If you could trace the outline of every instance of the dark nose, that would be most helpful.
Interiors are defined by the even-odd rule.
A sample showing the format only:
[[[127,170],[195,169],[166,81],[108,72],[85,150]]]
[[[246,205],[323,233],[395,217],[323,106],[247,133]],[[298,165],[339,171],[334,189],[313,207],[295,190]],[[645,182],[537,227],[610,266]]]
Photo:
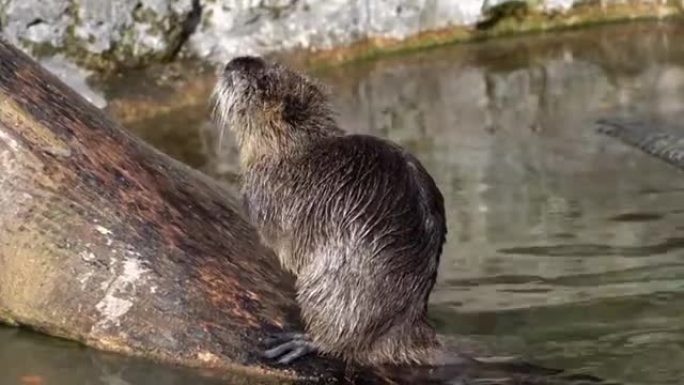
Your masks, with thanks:
[[[235,71],[249,73],[254,73],[264,69],[266,64],[264,60],[258,57],[248,56],[244,56],[235,58],[228,62],[224,69],[225,72],[231,71]]]

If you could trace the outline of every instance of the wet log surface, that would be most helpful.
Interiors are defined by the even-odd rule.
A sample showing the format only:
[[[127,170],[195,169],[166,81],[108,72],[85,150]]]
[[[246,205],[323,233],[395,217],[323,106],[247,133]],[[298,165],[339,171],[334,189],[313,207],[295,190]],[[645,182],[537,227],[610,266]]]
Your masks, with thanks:
[[[288,378],[310,382],[362,384],[417,383],[466,383],[545,384],[596,383],[601,381],[589,376],[567,376],[561,372],[523,364],[470,364],[442,369],[363,370],[315,356],[283,369],[261,358],[262,338],[275,331],[300,329],[291,276],[284,274],[271,252],[260,245],[255,231],[241,215],[238,201],[218,183],[159,152],[135,138],[21,52],[0,39],[0,321],[79,342],[101,350],[152,359],[156,361],[211,370],[212,375],[239,372],[284,381]],[[244,383],[231,377],[230,384]]]
[[[166,362],[205,367],[231,368],[235,365],[259,366],[262,362],[255,348],[265,333],[296,326],[296,310],[290,277],[282,273],[275,258],[258,243],[257,235],[237,210],[238,204],[217,183],[162,154],[134,138],[50,74],[6,43],[0,43],[0,318],[6,322],[29,327],[105,350],[149,357]]]
[[[608,118],[597,121],[599,132],[617,139],[628,145],[632,146],[652,156],[678,168],[684,171],[684,132],[680,129],[654,121],[648,121],[615,117],[617,118]]]

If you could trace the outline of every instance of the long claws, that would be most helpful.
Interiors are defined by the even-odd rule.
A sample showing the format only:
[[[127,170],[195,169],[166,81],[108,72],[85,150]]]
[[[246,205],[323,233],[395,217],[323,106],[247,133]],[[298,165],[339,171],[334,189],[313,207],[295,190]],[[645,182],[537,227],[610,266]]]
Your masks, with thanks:
[[[297,332],[284,332],[282,333],[278,333],[266,338],[263,342],[268,345],[284,344],[286,342],[296,340],[304,340],[308,341],[309,339],[307,335],[303,333]]]
[[[274,359],[280,357],[276,362],[283,364],[289,364],[298,359],[311,353],[317,351],[314,345],[306,335],[301,333],[281,333],[267,339],[267,345],[272,345],[276,343],[280,343],[278,345],[265,351],[263,355],[267,358]]]

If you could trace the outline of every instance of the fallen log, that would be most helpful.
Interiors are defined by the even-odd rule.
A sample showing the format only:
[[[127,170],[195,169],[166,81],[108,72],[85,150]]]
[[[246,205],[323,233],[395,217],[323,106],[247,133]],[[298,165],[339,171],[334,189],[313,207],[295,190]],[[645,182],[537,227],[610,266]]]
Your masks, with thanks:
[[[632,146],[651,156],[663,161],[684,171],[684,134],[672,127],[654,121],[650,121],[621,118],[616,117],[597,120],[598,132],[617,139],[628,145]]]
[[[0,320],[11,324],[24,325],[46,333],[78,341],[100,349],[152,358],[160,361],[200,367],[233,368],[237,366],[264,367],[256,348],[265,332],[298,327],[291,279],[282,272],[271,252],[260,245],[256,233],[238,212],[236,200],[215,182],[164,155],[125,132],[93,106],[10,45],[0,41]]]
[[[73,340],[102,350],[226,373],[236,371],[314,381],[360,384],[420,383],[426,375],[433,383],[487,381],[522,384],[563,384],[601,381],[592,377],[574,376],[521,363],[472,363],[446,368],[408,368],[403,371],[351,368],[333,360],[313,356],[286,369],[262,358],[262,339],[271,332],[301,329],[291,276],[283,272],[271,252],[259,244],[257,233],[242,216],[237,200],[217,182],[161,153],[131,135],[24,54],[0,39],[0,322],[23,326],[51,335]]]

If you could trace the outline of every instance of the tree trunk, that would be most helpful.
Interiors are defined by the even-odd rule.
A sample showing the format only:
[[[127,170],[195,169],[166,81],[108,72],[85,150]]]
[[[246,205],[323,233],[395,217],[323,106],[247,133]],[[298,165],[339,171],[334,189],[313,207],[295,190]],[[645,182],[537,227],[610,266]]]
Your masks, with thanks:
[[[96,348],[191,366],[222,368],[250,367],[272,370],[259,356],[264,333],[297,327],[297,311],[290,278],[283,273],[273,255],[259,243],[256,232],[239,213],[237,201],[213,180],[166,156],[125,132],[105,115],[9,44],[0,41],[0,320],[77,341]]]

